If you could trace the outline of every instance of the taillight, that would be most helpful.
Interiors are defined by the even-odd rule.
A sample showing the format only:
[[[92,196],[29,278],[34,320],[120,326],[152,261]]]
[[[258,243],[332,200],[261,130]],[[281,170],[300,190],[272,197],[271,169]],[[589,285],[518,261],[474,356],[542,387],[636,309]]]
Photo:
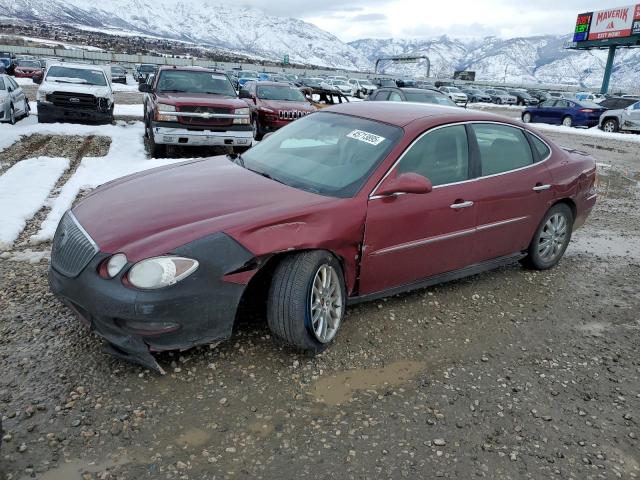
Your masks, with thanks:
[[[590,109],[581,109],[578,111],[585,113],[592,113],[596,110]]]

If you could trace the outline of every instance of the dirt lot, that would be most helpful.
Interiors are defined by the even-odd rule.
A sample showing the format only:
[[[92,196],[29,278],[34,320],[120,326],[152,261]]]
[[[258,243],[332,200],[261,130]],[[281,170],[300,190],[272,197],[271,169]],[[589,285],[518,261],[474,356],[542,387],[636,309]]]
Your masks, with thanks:
[[[122,479],[322,478],[349,479],[397,478],[584,479],[640,478],[640,317],[640,212],[639,208],[640,152],[639,145],[570,135],[550,135],[563,144],[592,152],[604,165],[600,170],[600,199],[587,225],[576,233],[565,258],[558,267],[545,273],[527,271],[516,265],[457,282],[352,308],[333,347],[312,359],[274,344],[263,318],[241,318],[232,339],[218,346],[159,356],[169,373],[164,378],[102,354],[100,340],[91,334],[47,291],[47,259],[34,263],[18,261],[27,244],[20,244],[0,261],[0,404],[5,432],[0,451],[0,470],[7,479],[73,480],[77,478]],[[105,149],[103,139],[47,140],[56,153],[74,159]]]

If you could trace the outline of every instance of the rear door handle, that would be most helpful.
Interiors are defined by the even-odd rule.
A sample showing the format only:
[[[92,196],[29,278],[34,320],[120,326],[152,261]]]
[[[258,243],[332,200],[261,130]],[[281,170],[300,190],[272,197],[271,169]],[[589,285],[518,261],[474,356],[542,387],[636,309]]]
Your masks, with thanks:
[[[533,191],[537,191],[536,192],[549,190],[551,187],[551,185],[547,184],[544,185],[538,184],[537,185],[533,187]]]
[[[474,205],[474,201],[460,201],[462,202],[457,202],[450,205],[450,208],[455,209],[461,209],[468,208]]]

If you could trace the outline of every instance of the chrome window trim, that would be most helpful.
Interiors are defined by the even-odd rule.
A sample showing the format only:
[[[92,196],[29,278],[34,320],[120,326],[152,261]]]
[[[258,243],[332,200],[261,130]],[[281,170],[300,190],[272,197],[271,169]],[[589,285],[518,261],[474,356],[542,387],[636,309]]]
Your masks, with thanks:
[[[369,200],[374,200],[382,198],[388,198],[390,195],[376,195],[375,192],[402,160],[404,157],[423,137],[436,130],[452,126],[482,124],[495,124],[510,127],[521,130],[526,137],[527,132],[533,135],[541,141],[548,147],[550,152],[548,156],[537,162],[515,169],[490,175],[482,176],[462,181],[439,185],[433,187],[434,190],[440,188],[473,182],[484,179],[508,174],[530,168],[545,162],[553,155],[553,148],[537,134],[524,127],[503,122],[495,121],[484,121],[474,120],[468,121],[456,122],[437,126],[424,132],[413,141],[404,151],[375,186],[369,196]],[[404,193],[399,193],[394,196],[404,195]],[[532,157],[534,152],[532,151]]]

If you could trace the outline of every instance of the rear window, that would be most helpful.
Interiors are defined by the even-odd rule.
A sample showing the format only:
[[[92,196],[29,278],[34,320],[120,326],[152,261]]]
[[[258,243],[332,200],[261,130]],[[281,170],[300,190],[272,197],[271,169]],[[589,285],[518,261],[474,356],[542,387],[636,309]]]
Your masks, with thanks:
[[[540,139],[534,135],[530,134],[529,136],[533,144],[535,149],[539,155],[539,159],[543,160],[550,155],[551,152],[548,146]]]

